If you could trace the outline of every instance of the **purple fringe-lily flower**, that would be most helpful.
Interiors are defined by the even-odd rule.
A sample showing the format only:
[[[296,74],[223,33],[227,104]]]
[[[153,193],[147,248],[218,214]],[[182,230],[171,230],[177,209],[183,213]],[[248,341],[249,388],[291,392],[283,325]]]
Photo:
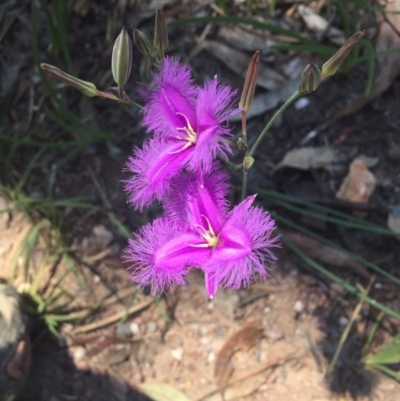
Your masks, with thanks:
[[[248,284],[255,274],[266,276],[265,261],[275,258],[270,248],[276,246],[276,238],[270,238],[275,226],[269,214],[259,208],[252,206],[255,196],[250,196],[228,213],[225,197],[227,190],[225,182],[226,175],[218,170],[215,165],[207,176],[199,173],[177,179],[172,185],[177,189],[165,204],[166,217],[144,227],[138,234],[136,240],[130,240],[126,254],[126,260],[133,263],[132,270],[132,279],[141,285],[152,284],[152,293],[171,287],[174,283],[183,284],[185,275],[189,267],[201,268],[205,273],[207,295],[213,298],[219,286],[235,288]]]
[[[144,94],[146,102],[143,112],[144,116],[143,122],[148,131],[153,134],[152,138],[145,143],[142,149],[137,149],[133,157],[128,160],[127,170],[133,173],[133,177],[126,182],[125,187],[130,196],[130,201],[140,209],[151,204],[155,200],[161,200],[169,193],[171,178],[175,176],[184,168],[190,171],[196,171],[200,169],[206,173],[209,172],[217,155],[225,157],[231,151],[226,141],[231,135],[227,125],[228,118],[237,113],[239,109],[233,107],[232,103],[235,92],[228,86],[220,84],[216,78],[199,88],[193,84],[188,66],[180,66],[178,60],[167,57],[163,61],[163,66],[159,74],[154,75],[155,87]]]

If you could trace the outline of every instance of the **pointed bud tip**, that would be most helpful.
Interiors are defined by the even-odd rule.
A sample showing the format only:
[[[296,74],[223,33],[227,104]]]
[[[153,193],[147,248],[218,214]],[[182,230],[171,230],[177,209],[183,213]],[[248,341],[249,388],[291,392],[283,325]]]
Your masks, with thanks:
[[[129,78],[131,72],[132,60],[132,46],[131,41],[127,32],[123,26],[121,32],[118,36],[114,44],[112,55],[112,72],[114,80],[119,87],[123,87]]]
[[[163,10],[159,9],[156,14],[155,21],[154,45],[159,52],[163,55],[169,44],[168,33],[166,18],[165,14],[164,14]]]
[[[366,30],[362,30],[353,34],[335,54],[322,66],[322,70],[321,79],[323,79],[330,75],[334,75],[337,71],[344,60],[347,56],[354,48],[358,43],[366,34]]]
[[[253,56],[249,64],[246,75],[243,89],[241,97],[239,104],[239,107],[243,109],[244,112],[248,112],[251,108],[254,97],[258,73],[260,57],[260,53],[258,50]]]
[[[321,72],[317,66],[313,64],[307,65],[302,74],[301,79],[298,90],[300,94],[308,94],[316,90],[319,85],[321,81]]]
[[[41,63],[40,67],[50,75],[70,86],[76,89],[88,97],[92,97],[96,96],[98,92],[96,87],[92,82],[84,81],[66,73],[58,68],[51,65],[45,63]]]
[[[144,33],[137,29],[135,29],[133,33],[133,37],[135,45],[140,53],[149,57],[151,57],[151,49],[152,49],[150,41]]]

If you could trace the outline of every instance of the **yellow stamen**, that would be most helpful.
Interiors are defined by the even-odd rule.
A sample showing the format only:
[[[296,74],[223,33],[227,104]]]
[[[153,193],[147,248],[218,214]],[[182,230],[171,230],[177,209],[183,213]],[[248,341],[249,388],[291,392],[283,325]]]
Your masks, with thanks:
[[[195,227],[200,232],[199,234],[202,239],[205,240],[205,243],[199,244],[189,244],[189,246],[199,248],[205,248],[209,247],[213,249],[214,250],[218,244],[219,242],[219,235],[216,235],[213,229],[209,220],[205,215],[200,215],[207,221],[208,229],[205,229],[203,226],[199,225],[195,225]]]
[[[196,133],[191,125],[189,119],[183,114],[178,112],[175,114],[183,116],[182,117],[186,120],[186,126],[184,127],[177,127],[176,130],[185,132],[188,136],[177,136],[177,139],[186,142],[184,146],[178,150],[173,152],[169,152],[169,154],[176,154],[181,152],[185,150],[191,146],[196,144],[197,138],[197,133]]]

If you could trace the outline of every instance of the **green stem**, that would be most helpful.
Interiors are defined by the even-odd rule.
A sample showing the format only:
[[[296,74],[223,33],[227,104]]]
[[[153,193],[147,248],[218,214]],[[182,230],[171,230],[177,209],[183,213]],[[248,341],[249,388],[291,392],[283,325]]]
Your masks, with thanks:
[[[300,96],[300,94],[297,90],[282,106],[275,114],[268,123],[260,134],[256,141],[249,152],[250,156],[253,156],[257,148],[264,137],[280,115]]]
[[[262,131],[248,154],[248,155],[253,156],[258,146],[266,134],[280,115],[301,95],[297,90],[282,106],[275,114]],[[243,173],[242,188],[241,196],[242,202],[246,196],[248,177],[248,172],[244,171]],[[245,139],[245,132],[242,138]]]
[[[242,187],[241,198],[242,202],[245,199],[246,195],[247,185],[248,177],[248,173],[247,171],[243,171]]]

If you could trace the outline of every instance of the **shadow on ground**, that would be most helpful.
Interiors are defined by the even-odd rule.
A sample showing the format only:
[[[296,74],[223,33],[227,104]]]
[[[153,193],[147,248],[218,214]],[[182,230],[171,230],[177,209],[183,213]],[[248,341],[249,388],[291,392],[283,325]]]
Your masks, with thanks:
[[[32,365],[30,377],[26,386],[16,401],[51,401],[72,400],[87,401],[91,400],[102,401],[151,401],[151,399],[140,393],[125,382],[119,379],[113,372],[109,372],[90,370],[81,370],[76,367],[67,351],[66,347],[62,345],[62,340],[58,341],[51,334],[47,333],[33,339],[33,346]]]
[[[367,338],[365,338],[358,333],[353,326],[339,356],[331,375],[327,378],[327,382],[332,392],[338,394],[345,394],[355,399],[371,395],[378,381],[377,376],[371,370],[367,370],[362,363],[362,350]],[[327,366],[331,362],[338,347],[345,325],[338,324],[343,318],[343,306],[337,303],[335,306],[329,308],[318,307],[314,312],[321,320],[321,328],[326,334],[323,340],[317,343],[327,361]]]

